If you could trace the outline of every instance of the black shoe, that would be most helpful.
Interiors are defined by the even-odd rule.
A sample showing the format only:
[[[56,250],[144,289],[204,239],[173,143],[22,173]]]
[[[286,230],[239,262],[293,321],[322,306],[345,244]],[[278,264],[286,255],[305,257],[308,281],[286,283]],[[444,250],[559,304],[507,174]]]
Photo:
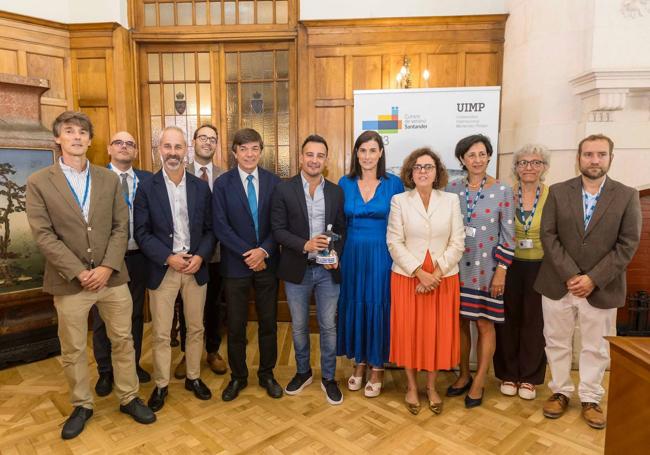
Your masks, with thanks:
[[[262,388],[266,389],[268,395],[273,398],[278,399],[283,395],[283,389],[276,380],[272,377],[267,377],[269,378],[260,379],[259,384]]]
[[[156,421],[156,416],[153,411],[153,410],[146,406],[140,398],[138,396],[132,400],[126,405],[120,405],[120,411],[131,416],[136,422],[143,424],[150,424]]]
[[[210,389],[202,382],[200,378],[195,379],[185,379],[185,389],[189,391],[193,391],[195,397],[201,400],[207,400],[211,399],[212,395]]]
[[[296,373],[295,375],[286,387],[285,392],[289,395],[296,395],[302,391],[306,387],[312,383],[313,378],[311,368],[308,372],[304,373]]]
[[[101,397],[107,396],[111,393],[113,384],[113,375],[111,371],[106,373],[100,373],[98,380],[95,386],[95,390],[97,395]]]
[[[86,421],[91,418],[93,414],[93,410],[81,406],[77,406],[66,421],[62,429],[61,435],[62,439],[71,439],[79,435],[83,431]]]
[[[337,405],[343,403],[343,397],[341,392],[336,381],[332,380],[322,379],[321,384],[321,389],[325,392],[327,401],[332,405]]]
[[[231,401],[238,397],[240,391],[247,387],[247,379],[232,379],[222,393],[222,401]]]
[[[136,368],[136,372],[140,383],[147,383],[151,381],[151,377],[149,373],[137,364]]]
[[[484,392],[484,389],[481,389],[481,396],[478,398],[471,398],[468,393],[465,397],[465,407],[468,409],[480,406],[482,403],[483,396]]]
[[[164,406],[165,398],[168,394],[168,387],[166,386],[162,388],[156,387],[154,388],[150,397],[147,404],[150,409],[154,412],[159,411]]]
[[[450,397],[454,397],[462,395],[469,391],[471,387],[473,382],[473,379],[470,375],[470,378],[468,382],[462,387],[458,388],[453,388],[453,384],[448,387],[446,392],[446,396]]]

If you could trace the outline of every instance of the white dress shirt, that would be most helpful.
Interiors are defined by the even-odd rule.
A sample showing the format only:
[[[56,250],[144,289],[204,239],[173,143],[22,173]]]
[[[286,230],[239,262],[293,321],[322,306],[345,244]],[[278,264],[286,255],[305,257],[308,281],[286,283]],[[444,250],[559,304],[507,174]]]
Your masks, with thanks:
[[[211,192],[213,188],[214,177],[213,172],[213,167],[212,163],[208,163],[207,165],[203,165],[194,160],[193,164],[194,166],[194,170],[193,174],[201,179],[202,172],[200,168],[205,167],[208,178],[208,182]]]
[[[137,178],[132,167],[125,171],[120,170],[111,164],[109,164],[109,168],[117,174],[120,180],[120,186],[121,184],[122,174],[127,173],[127,180],[128,192],[129,192],[127,205],[129,210],[129,222],[130,224],[129,231],[131,235],[128,241],[128,250],[135,250],[139,248],[133,236],[134,232],[133,209],[133,202],[135,198],[135,193],[137,190],[137,186],[134,188]]]
[[[75,197],[84,218],[87,223],[88,221],[92,184],[92,180],[89,173],[90,165],[90,161],[86,161],[86,166],[84,170],[80,172],[74,168],[67,165],[63,162],[62,156],[59,161],[60,166],[67,180],[73,191],[73,197]],[[88,185],[88,190],[84,202],[84,194],[86,189],[86,185]]]
[[[238,170],[240,178],[242,183],[247,197],[248,195],[248,181],[247,179],[248,175],[253,175],[253,180],[252,182],[255,189],[256,197],[257,202],[258,200],[258,208],[259,206],[259,178],[258,167],[256,167],[254,171],[249,174],[241,169],[238,165]]]
[[[163,175],[169,199],[173,222],[173,245],[172,249],[174,254],[184,252],[188,252],[190,247],[190,238],[189,219],[187,203],[186,176],[184,171],[181,182],[177,185],[171,180],[163,167]]]

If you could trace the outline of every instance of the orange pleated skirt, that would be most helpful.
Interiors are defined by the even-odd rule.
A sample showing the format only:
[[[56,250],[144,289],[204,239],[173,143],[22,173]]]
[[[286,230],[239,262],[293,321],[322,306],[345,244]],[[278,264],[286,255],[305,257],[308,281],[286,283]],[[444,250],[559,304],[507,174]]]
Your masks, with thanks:
[[[392,272],[391,277],[391,320],[390,361],[405,368],[429,371],[454,368],[460,362],[460,333],[459,322],[460,300],[460,288],[458,274],[443,278],[438,288],[428,294],[416,294],[416,287],[419,281],[414,277],[408,277]],[[431,272],[435,269],[428,251],[423,266],[424,271]]]

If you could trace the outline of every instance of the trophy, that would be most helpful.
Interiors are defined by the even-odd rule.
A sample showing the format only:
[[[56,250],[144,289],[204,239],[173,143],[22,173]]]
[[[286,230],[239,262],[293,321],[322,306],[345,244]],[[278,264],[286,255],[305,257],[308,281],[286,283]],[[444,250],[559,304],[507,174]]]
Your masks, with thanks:
[[[320,251],[316,257],[316,263],[321,265],[336,264],[338,260],[336,253],[332,247],[328,246],[328,247]],[[328,223],[327,227],[327,231],[322,234],[328,237],[329,246],[334,242],[340,240],[341,236],[337,234],[332,231],[332,225]]]

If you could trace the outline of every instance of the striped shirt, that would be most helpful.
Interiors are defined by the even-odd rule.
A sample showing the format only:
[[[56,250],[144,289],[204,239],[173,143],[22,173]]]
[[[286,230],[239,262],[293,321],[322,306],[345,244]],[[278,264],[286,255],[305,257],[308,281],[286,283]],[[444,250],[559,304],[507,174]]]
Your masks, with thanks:
[[[90,162],[86,160],[86,165],[84,170],[80,172],[74,168],[67,165],[63,162],[62,156],[59,161],[59,164],[67,180],[73,194],[73,197],[77,203],[81,208],[82,215],[86,222],[88,222],[92,184],[92,180],[88,181],[89,177]],[[84,201],[84,194],[88,183],[88,192]]]

